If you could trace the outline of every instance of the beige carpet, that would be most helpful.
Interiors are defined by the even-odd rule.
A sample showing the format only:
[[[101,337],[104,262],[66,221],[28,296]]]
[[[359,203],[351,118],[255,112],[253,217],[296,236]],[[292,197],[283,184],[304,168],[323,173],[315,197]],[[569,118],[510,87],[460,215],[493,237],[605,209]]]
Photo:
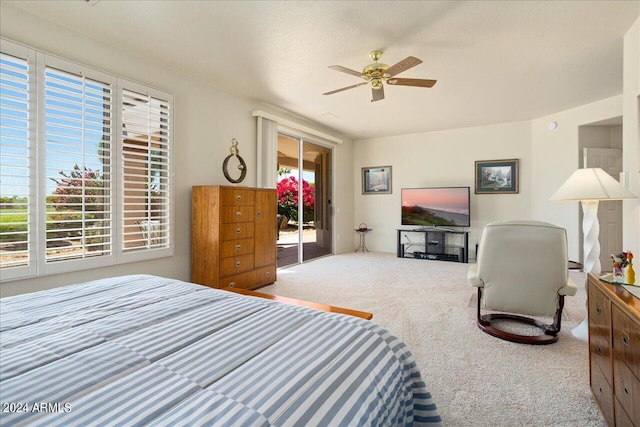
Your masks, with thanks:
[[[475,305],[470,303],[475,292],[466,282],[467,264],[396,258],[394,254],[372,252],[340,255],[321,258],[305,264],[279,270],[276,284],[259,289],[263,292],[372,312],[373,320],[396,334],[407,343],[438,406],[445,426],[605,426],[589,387],[587,343],[574,339],[570,332],[585,317],[584,273],[571,271],[570,275],[579,288],[578,296],[566,298],[562,329],[558,343],[547,346],[534,346],[511,343],[492,337],[480,331],[475,324]]]

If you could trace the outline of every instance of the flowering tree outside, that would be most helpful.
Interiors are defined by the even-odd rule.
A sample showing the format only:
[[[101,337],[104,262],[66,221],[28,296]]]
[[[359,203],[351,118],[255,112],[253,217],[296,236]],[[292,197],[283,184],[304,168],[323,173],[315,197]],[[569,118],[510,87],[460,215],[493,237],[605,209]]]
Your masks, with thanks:
[[[298,202],[299,182],[294,176],[290,176],[281,180],[277,184],[278,208],[278,214],[283,215],[293,221],[298,221]],[[308,222],[313,221],[314,217],[315,201],[315,187],[303,179],[302,186],[303,202],[303,211],[304,215],[303,222]]]

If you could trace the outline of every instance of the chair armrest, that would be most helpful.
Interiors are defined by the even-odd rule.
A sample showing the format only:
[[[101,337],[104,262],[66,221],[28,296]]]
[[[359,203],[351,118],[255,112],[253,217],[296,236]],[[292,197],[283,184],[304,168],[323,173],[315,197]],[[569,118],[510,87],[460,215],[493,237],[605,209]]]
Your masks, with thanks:
[[[572,296],[576,295],[577,291],[577,286],[570,280],[572,279],[568,279],[567,284],[567,285],[559,289],[558,292],[559,295]]]
[[[484,282],[479,278],[478,273],[478,265],[477,263],[469,265],[469,269],[467,275],[467,279],[470,285],[474,287],[484,287]]]

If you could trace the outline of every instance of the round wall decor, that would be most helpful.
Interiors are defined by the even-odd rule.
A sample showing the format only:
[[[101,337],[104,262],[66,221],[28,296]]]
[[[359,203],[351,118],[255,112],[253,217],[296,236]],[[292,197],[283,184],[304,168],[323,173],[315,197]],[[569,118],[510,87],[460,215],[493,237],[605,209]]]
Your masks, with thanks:
[[[229,182],[234,183],[240,183],[245,179],[247,171],[247,167],[245,162],[239,153],[238,145],[238,141],[233,137],[232,142],[230,149],[231,154],[224,159],[223,166],[223,173],[225,177]],[[228,168],[228,163],[232,157],[236,157],[239,163],[237,167],[240,171],[240,177],[236,179],[232,178],[229,173]]]

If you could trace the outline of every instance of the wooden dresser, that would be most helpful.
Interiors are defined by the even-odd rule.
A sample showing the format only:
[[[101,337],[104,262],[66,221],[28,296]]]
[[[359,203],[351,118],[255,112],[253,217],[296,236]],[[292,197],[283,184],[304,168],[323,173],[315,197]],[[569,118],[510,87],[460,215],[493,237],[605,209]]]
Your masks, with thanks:
[[[624,287],[603,282],[593,275],[588,274],[588,299],[590,378],[591,388],[608,426],[631,426],[640,427],[640,300],[628,292]]]
[[[276,279],[277,221],[277,205],[276,190],[242,187],[220,186],[193,186],[192,191],[192,282],[216,288],[233,287],[253,289],[273,283]]]

